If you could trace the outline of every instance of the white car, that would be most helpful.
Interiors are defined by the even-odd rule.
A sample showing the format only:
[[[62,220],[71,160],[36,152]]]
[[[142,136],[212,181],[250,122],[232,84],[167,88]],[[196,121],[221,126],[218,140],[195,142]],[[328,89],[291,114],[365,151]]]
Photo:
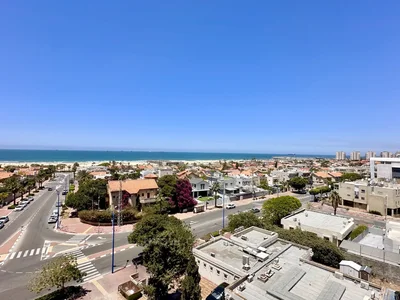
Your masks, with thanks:
[[[20,200],[19,205],[23,205],[25,208],[30,202],[26,200],[27,201],[21,201]]]
[[[226,209],[232,209],[236,207],[237,206],[233,203],[230,203],[226,205]]]
[[[19,205],[15,207],[14,211],[22,211],[24,208],[24,206],[20,205]]]

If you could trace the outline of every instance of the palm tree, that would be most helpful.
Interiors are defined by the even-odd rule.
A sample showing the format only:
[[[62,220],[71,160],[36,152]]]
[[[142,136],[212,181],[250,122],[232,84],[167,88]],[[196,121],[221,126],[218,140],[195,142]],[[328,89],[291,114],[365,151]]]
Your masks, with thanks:
[[[16,196],[17,192],[18,194],[20,183],[20,178],[16,175],[14,175],[8,178],[4,181],[4,185],[6,189],[8,192],[13,194],[13,200],[15,206]]]
[[[18,192],[20,193],[21,199],[22,201],[25,191],[26,191],[25,186],[26,188],[26,181],[19,181],[18,188]]]
[[[214,205],[216,208],[217,204],[217,194],[220,188],[220,186],[218,182],[214,182],[210,189],[210,190],[214,195],[214,202],[215,200]]]
[[[332,191],[330,195],[330,199],[332,203],[332,206],[334,210],[334,215],[336,215],[336,212],[340,201],[340,197],[338,193],[336,191]]]
[[[31,177],[29,177],[26,182],[26,189],[28,190],[28,194],[32,193],[31,192],[31,190],[35,188],[36,182],[35,178]]]

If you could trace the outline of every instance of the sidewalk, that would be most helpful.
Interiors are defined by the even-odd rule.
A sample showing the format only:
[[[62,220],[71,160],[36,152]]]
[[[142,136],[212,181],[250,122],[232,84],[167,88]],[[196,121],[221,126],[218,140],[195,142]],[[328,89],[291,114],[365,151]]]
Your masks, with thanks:
[[[59,230],[60,232],[74,234],[112,234],[112,226],[94,226],[87,224],[81,222],[79,218],[66,218],[61,220],[61,227]],[[132,232],[134,224],[127,224],[129,225],[124,225],[120,227],[118,226],[114,226],[115,233],[128,232]]]
[[[84,296],[79,299],[90,300],[103,300],[126,299],[118,294],[118,288],[119,285],[126,282],[130,280],[130,275],[139,272],[141,279],[143,273],[145,273],[143,266],[139,266],[138,272],[136,268],[131,265],[125,268],[117,269],[114,274],[108,274],[99,279],[88,282],[81,285],[89,292]],[[145,297],[140,298],[145,300]]]
[[[4,261],[9,254],[9,253],[13,248],[19,239],[21,235],[21,230],[18,230],[15,234],[10,237],[10,238],[0,245],[0,263]]]

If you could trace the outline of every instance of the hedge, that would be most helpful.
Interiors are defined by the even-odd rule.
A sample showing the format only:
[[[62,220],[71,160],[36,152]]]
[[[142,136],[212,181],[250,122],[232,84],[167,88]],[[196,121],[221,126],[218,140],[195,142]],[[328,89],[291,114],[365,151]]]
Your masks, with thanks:
[[[339,264],[344,258],[344,256],[340,249],[332,243],[323,239],[319,237],[314,233],[299,230],[301,229],[288,230],[275,226],[269,226],[266,229],[276,232],[279,236],[279,238],[301,245],[312,248],[313,252],[313,256],[312,259],[316,262],[329,266],[336,268],[339,268]]]
[[[364,225],[360,225],[354,229],[350,234],[349,238],[352,240],[353,240],[362,233],[366,230],[367,230],[368,227]]]
[[[371,210],[368,212],[371,214],[382,216],[382,215],[379,211]]]
[[[7,207],[9,208],[7,209],[15,209],[16,205],[11,205]]]
[[[59,289],[52,292],[48,294],[36,298],[36,300],[48,300],[67,299],[77,299],[77,298],[85,295],[86,293],[85,289],[81,286],[68,286],[63,289]]]
[[[78,217],[80,218],[82,222],[106,224],[111,224],[112,215],[112,211],[110,210],[98,211],[100,210],[83,210],[78,213]],[[140,213],[133,209],[126,209],[121,211],[122,218],[122,222],[125,223],[132,223],[140,219],[142,215]],[[117,220],[117,214],[113,217]]]

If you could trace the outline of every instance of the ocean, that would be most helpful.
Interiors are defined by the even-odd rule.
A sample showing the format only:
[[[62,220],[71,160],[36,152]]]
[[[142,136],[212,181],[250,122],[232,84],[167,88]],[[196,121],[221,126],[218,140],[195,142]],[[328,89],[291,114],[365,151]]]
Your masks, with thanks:
[[[156,160],[183,161],[206,160],[237,160],[264,159],[270,159],[274,157],[286,157],[290,156],[301,157],[315,157],[332,158],[332,155],[305,155],[283,154],[267,154],[235,153],[213,153],[191,152],[162,152],[140,151],[93,151],[71,150],[22,150],[0,149],[0,162],[17,162],[21,163],[36,162],[78,162],[119,161],[137,161]]]

